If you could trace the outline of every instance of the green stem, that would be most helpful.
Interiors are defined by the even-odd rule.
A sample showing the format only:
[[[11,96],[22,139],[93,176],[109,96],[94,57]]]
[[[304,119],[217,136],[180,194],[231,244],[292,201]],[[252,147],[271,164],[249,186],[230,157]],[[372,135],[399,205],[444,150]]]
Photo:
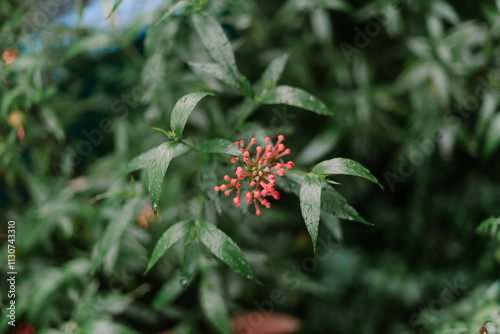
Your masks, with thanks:
[[[191,148],[196,151],[200,150],[199,149],[199,148],[181,139],[179,139],[178,142],[183,144]]]
[[[202,196],[199,201],[200,202],[199,204],[199,208],[195,222],[196,222],[197,225],[200,220],[201,215],[203,210],[204,204],[205,199]]]
[[[310,174],[311,173],[305,172],[294,170],[290,170],[288,171],[287,172],[287,173],[298,174],[302,175],[306,175],[306,176]]]

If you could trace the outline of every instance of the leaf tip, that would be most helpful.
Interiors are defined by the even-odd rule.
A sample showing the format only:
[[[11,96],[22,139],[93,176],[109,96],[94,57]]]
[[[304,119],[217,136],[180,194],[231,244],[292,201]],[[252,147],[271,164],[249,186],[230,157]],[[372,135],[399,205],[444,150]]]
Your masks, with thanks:
[[[312,235],[312,234],[310,235],[311,237],[313,249],[313,253],[317,252],[316,251],[317,241],[317,229],[316,231],[316,235]]]

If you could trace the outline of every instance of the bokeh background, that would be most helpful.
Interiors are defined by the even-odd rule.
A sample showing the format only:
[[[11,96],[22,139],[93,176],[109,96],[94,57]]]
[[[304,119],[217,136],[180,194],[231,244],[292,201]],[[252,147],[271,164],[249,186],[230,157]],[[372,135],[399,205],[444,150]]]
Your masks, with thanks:
[[[165,19],[161,19],[177,2],[124,0],[110,17],[113,1],[0,1],[0,52],[16,50],[0,60],[0,166],[1,258],[7,259],[6,221],[16,220],[17,300],[18,329],[11,329],[4,314],[0,322],[1,333],[158,333],[173,329],[175,333],[216,333],[200,303],[198,275],[185,288],[177,284],[184,248],[179,242],[147,276],[142,275],[154,245],[167,227],[197,212],[199,196],[218,203],[204,212],[240,246],[263,286],[242,278],[221,262],[204,253],[199,270],[211,278],[231,317],[256,312],[254,321],[277,321],[276,332],[263,325],[237,333],[287,333],[300,322],[297,333],[477,333],[488,319],[488,333],[500,333],[499,233],[500,199],[500,1],[363,0],[251,0],[186,2],[216,17],[231,42],[239,69],[253,83],[272,60],[287,51],[290,55],[279,84],[296,86],[320,98],[335,115],[330,118],[285,105],[262,106],[237,130],[231,127],[243,97],[220,81],[189,66],[187,62],[211,62],[189,19],[190,11],[181,6]],[[283,134],[297,168],[306,171],[325,158],[344,157],[361,162],[384,184],[385,191],[368,182],[350,177],[333,178],[343,185],[334,186],[374,227],[330,216],[322,218],[319,235],[327,255],[315,258],[296,195],[286,194],[260,217],[234,208],[230,199],[211,194],[230,164],[226,159],[201,158],[191,152],[173,161],[167,173],[160,204],[160,218],[154,223],[148,210],[147,178],[144,170],[132,173],[133,180],[118,173],[133,157],[160,144],[166,137],[149,127],[168,128],[171,110],[180,96],[203,89],[217,93],[199,105],[190,118],[184,133],[196,142],[212,138],[245,139],[256,131],[273,137]],[[124,233],[94,274],[92,268],[105,227],[123,211],[125,197],[143,201],[124,226]],[[3,290],[0,299],[3,306],[8,300]],[[4,283],[7,271],[4,267],[0,274]]]

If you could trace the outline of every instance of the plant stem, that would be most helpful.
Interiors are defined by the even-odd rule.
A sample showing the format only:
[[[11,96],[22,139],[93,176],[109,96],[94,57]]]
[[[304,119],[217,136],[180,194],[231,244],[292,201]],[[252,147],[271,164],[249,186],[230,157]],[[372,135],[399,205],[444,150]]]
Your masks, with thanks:
[[[183,144],[191,148],[196,151],[200,150],[199,149],[199,148],[181,139],[179,140],[178,141],[178,142]]]
[[[290,170],[286,172],[294,174],[306,175],[306,176],[310,174],[307,172],[298,171],[294,170]]]

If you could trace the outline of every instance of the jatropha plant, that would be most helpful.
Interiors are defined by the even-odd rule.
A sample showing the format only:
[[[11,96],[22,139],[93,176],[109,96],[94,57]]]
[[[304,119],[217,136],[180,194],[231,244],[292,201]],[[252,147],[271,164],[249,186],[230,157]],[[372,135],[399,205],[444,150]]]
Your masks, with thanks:
[[[242,192],[242,187],[246,182],[250,188],[244,196],[249,205],[254,203],[256,215],[261,216],[260,204],[270,209],[271,203],[264,197],[272,197],[276,200],[280,200],[280,194],[275,188],[277,176],[285,176],[285,170],[291,170],[295,165],[291,160],[286,163],[280,162],[280,158],[290,153],[290,149],[286,148],[281,142],[285,140],[283,135],[279,135],[277,143],[273,146],[269,137],[264,138],[266,142],[264,147],[258,146],[255,148],[256,154],[253,160],[249,151],[252,146],[257,142],[255,138],[252,138],[246,149],[244,140],[234,142],[234,145],[243,153],[243,157],[236,157],[231,159],[231,162],[235,164],[239,161],[243,161],[243,166],[238,166],[235,173],[236,177],[232,178],[228,175],[224,175],[224,180],[229,183],[214,187],[214,191],[224,191],[226,197],[236,189],[236,195],[233,200],[236,206],[241,206],[240,195]]]

